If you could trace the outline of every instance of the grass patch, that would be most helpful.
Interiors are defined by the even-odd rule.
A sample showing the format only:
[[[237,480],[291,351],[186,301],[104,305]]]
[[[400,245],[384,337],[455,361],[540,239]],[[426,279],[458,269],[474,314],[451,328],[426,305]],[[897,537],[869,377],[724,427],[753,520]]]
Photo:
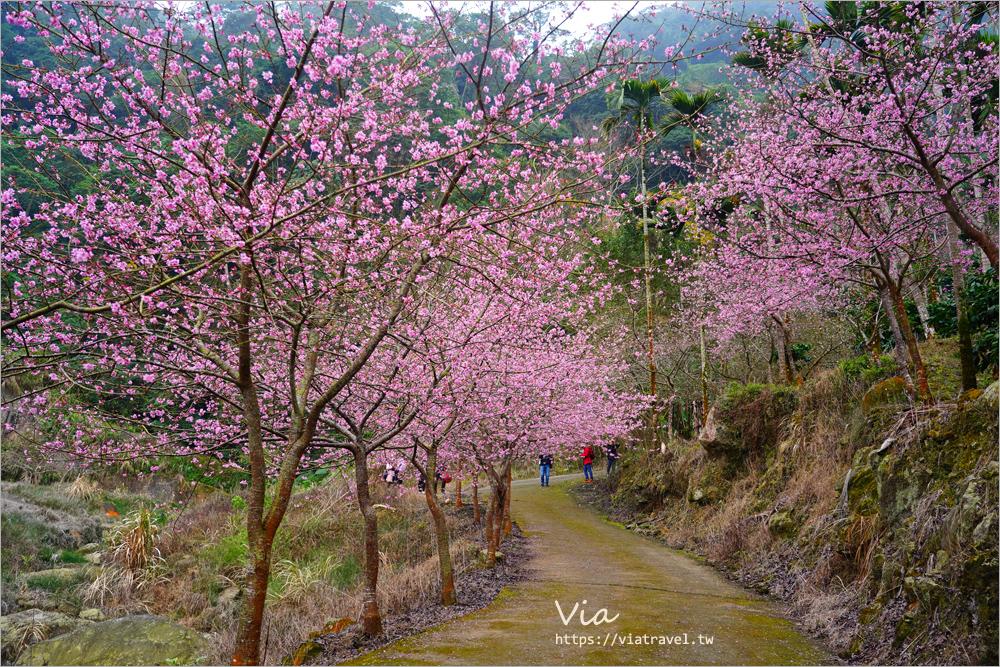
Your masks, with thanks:
[[[0,552],[0,562],[4,575],[15,575],[21,572],[38,570],[47,567],[54,548],[55,540],[47,526],[39,522],[25,518],[17,514],[4,514],[0,519],[0,526],[2,526],[3,548]]]
[[[226,573],[236,569],[243,568],[247,564],[249,551],[246,527],[243,526],[231,534],[225,535],[220,538],[216,542],[206,545],[201,554],[206,565],[214,571]]]
[[[363,565],[362,560],[353,553],[348,555],[335,566],[330,572],[328,578],[328,583],[341,590],[353,590],[358,584],[361,578],[363,571]]]
[[[29,588],[46,591],[51,594],[57,595],[61,594],[64,595],[76,591],[81,583],[88,579],[86,572],[82,570],[77,570],[73,576],[51,575],[37,575],[32,577],[28,583]]]
[[[84,563],[88,562],[85,556],[77,551],[73,550],[63,550],[60,554],[60,560],[64,563]]]

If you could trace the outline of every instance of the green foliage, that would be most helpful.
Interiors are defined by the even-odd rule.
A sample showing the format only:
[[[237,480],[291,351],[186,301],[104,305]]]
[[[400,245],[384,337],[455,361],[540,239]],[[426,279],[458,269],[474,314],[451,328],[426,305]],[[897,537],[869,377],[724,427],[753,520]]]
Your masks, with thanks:
[[[971,333],[974,337],[974,352],[978,371],[996,371],[1000,359],[1000,349],[998,349],[998,320],[1000,320],[1000,308],[997,303],[1000,298],[1000,283],[994,270],[990,267],[987,271],[970,276],[965,284],[965,297]],[[957,334],[957,315],[953,295],[949,292],[946,297],[928,305],[931,324],[939,336],[953,336]]]
[[[201,555],[209,566],[215,571],[224,572],[236,570],[245,566],[248,561],[249,550],[246,527],[242,526],[234,533],[225,535],[213,542],[206,544]]]
[[[719,88],[711,88],[699,93],[689,94],[679,89],[675,89],[664,99],[674,110],[662,119],[660,125],[660,130],[664,135],[668,134],[676,128],[685,127],[694,130],[713,104],[724,101]]]
[[[87,561],[85,556],[77,551],[73,550],[63,550],[60,555],[60,560],[64,563],[86,563]]]
[[[977,370],[990,372],[996,375],[1000,358],[1000,337],[996,328],[992,328],[985,331],[977,337],[973,347]]]
[[[308,471],[300,475],[296,481],[296,490],[305,490],[322,484],[328,481],[331,470],[324,468],[322,469]]]
[[[794,343],[791,347],[792,360],[806,362],[813,360],[807,353],[811,350],[812,344],[808,343]]]
[[[231,503],[234,511],[241,511],[246,509],[247,505],[243,497],[238,495],[234,495],[231,500]]]
[[[880,356],[878,360],[873,360],[869,354],[841,361],[839,367],[848,379],[861,378],[866,384],[871,384],[883,379],[895,371],[895,364],[891,357],[884,355]]]

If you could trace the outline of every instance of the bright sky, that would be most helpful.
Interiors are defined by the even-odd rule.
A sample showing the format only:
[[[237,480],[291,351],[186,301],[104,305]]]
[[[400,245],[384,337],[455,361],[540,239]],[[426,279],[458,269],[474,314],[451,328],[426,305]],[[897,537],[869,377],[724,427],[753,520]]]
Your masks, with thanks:
[[[658,4],[674,4],[670,2],[654,2],[643,0],[639,2],[603,1],[590,0],[583,3],[583,7],[563,26],[576,37],[585,37],[588,32],[588,26],[600,25],[612,20],[616,15],[620,15],[629,9],[634,14]],[[403,0],[404,9],[409,13],[422,16],[428,14],[427,3],[423,0]],[[460,7],[466,5],[475,6],[486,2],[454,2],[448,3],[453,7]],[[527,6],[542,4],[537,2],[526,1],[519,3]]]

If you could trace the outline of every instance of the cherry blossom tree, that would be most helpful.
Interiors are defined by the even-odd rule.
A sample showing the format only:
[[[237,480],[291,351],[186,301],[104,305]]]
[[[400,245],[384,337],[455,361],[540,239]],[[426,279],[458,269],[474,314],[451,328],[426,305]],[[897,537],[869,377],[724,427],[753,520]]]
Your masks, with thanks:
[[[491,5],[476,21],[474,35],[460,32],[460,13],[440,10],[421,26],[377,25],[342,2],[311,6],[254,5],[249,30],[226,32],[224,7],[211,4],[184,13],[155,3],[114,5],[96,3],[12,5],[7,20],[50,40],[54,64],[22,62],[3,104],[4,138],[32,152],[41,174],[53,157],[69,155],[87,173],[91,186],[82,195],[62,187],[60,173],[46,173],[50,196],[35,211],[23,201],[45,179],[15,184],[3,192],[5,373],[44,373],[49,385],[22,399],[38,411],[68,406],[95,416],[85,425],[56,424],[45,446],[82,460],[118,461],[142,455],[210,455],[249,472],[247,517],[250,563],[233,664],[253,664],[257,660],[273,541],[304,463],[334,462],[345,449],[352,455],[367,530],[374,511],[365,501],[368,455],[403,432],[418,409],[392,390],[427,326],[432,286],[471,272],[503,291],[512,265],[556,284],[575,264],[564,257],[569,231],[587,221],[591,208],[562,211],[561,201],[589,199],[602,189],[610,159],[597,141],[549,139],[570,101],[616,77],[629,45],[605,32],[594,46],[558,45],[516,29],[530,8]],[[367,596],[363,630],[380,632],[377,604]],[[528,423],[520,419],[493,442],[519,441]],[[464,98],[454,94],[453,75],[464,82]]]
[[[908,349],[916,377],[914,393],[931,400],[925,372],[903,303],[910,268],[935,257],[947,221],[975,242],[994,266],[996,261],[997,122],[986,101],[996,81],[997,52],[994,42],[977,40],[982,13],[969,6],[919,5],[876,5],[838,3],[825,15],[806,3],[799,6],[803,24],[788,14],[778,24],[750,23],[743,37],[747,49],[734,62],[751,70],[737,102],[738,121],[715,135],[714,180],[694,186],[691,198],[702,202],[698,223],[717,234],[717,250],[702,277],[717,280],[715,314],[734,332],[742,323],[782,318],[776,299],[785,300],[788,309],[835,307],[838,285],[850,280],[884,294],[887,308],[899,326],[897,351]],[[729,216],[717,216],[719,201],[738,202]],[[899,372],[909,379],[904,358]],[[757,315],[749,320],[738,311]]]

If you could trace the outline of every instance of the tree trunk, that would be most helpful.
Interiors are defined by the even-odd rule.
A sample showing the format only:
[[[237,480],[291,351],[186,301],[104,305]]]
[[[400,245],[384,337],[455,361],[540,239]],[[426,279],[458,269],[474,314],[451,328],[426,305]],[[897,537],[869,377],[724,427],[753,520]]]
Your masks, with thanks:
[[[778,333],[777,337],[778,343],[779,366],[787,384],[800,384],[801,378],[798,373],[794,361],[790,334],[784,321],[780,315],[772,313],[771,317],[778,324]]]
[[[949,221],[947,225],[947,239],[957,320],[957,330],[962,373],[962,382],[963,392],[978,388],[975,369],[975,362],[968,315],[965,299],[964,273],[960,264],[959,229],[955,224]]]
[[[674,438],[674,398],[673,394],[669,399],[668,404],[668,414],[667,433],[668,441],[672,441]],[[666,447],[664,442],[664,451]]]
[[[459,478],[456,482],[456,509],[461,509],[462,505],[462,482]]]
[[[502,472],[498,474],[490,473],[490,480],[492,492],[490,505],[486,519],[488,548],[486,567],[495,567],[496,559],[496,552],[500,543],[503,529],[504,511],[507,496],[505,479],[506,475]]]
[[[362,599],[362,630],[365,635],[372,636],[382,634],[382,624],[377,601],[377,587],[379,564],[377,518],[369,490],[367,463],[367,457],[362,444],[355,453],[355,473],[359,508],[363,517],[365,529],[364,547],[365,555],[365,572]]]
[[[701,364],[701,378],[703,398],[702,405],[701,426],[704,426],[707,420],[708,408],[707,366],[707,358],[704,335],[704,325],[700,325],[700,342]]]
[[[911,293],[918,312],[925,339],[929,339],[934,337],[936,333],[930,321],[930,317],[927,300],[921,285],[913,282]]]
[[[655,439],[656,417],[656,400],[657,392],[654,356],[653,315],[652,305],[651,272],[650,237],[648,219],[648,213],[647,192],[645,174],[645,158],[643,153],[640,170],[643,219],[644,266],[645,282],[645,296],[647,316],[647,332],[650,379],[650,394],[653,398],[652,413],[650,418],[651,442]],[[639,128],[644,129],[643,111],[640,109]]]
[[[907,392],[912,398],[916,398],[916,392],[914,383],[908,369],[906,354],[906,343],[902,333],[888,289],[884,284],[880,283],[878,289],[888,324],[894,340],[894,352],[896,359],[898,373],[906,384]]]
[[[509,466],[508,468],[506,478],[506,493],[504,507],[504,536],[508,536],[511,534],[512,526],[510,511],[511,485],[512,485],[512,474]]]
[[[934,401],[930,391],[926,372],[913,331],[908,319],[901,293],[895,284],[888,284],[889,295],[893,305],[899,327],[914,366],[914,373],[916,374],[919,399],[928,404]]]
[[[234,654],[231,660],[231,665],[256,665],[259,661],[261,634],[269,577],[272,541],[266,539],[266,535],[262,529],[253,543],[249,545],[249,585],[243,598],[238,619],[237,633]]]
[[[436,495],[432,492],[429,486],[425,486],[425,498],[434,522],[442,586],[441,591],[441,604],[445,606],[455,605],[457,601],[451,558],[448,532],[445,517],[437,501]],[[436,463],[436,451],[428,451],[427,456],[427,471],[433,470]]]
[[[495,563],[495,547],[493,538],[494,526],[493,518],[497,504],[497,493],[495,485],[491,484],[493,491],[490,498],[485,518],[484,528],[487,547],[487,552],[486,567],[494,567]]]
[[[256,665],[259,661],[260,644],[274,532],[268,530],[264,520],[267,477],[263,443],[262,419],[259,399],[252,373],[253,360],[249,328],[253,277],[249,263],[241,267],[241,300],[236,318],[239,355],[238,380],[248,437],[248,452],[251,475],[247,513],[248,557],[250,568],[250,585],[239,615],[234,653],[230,662],[234,665]]]
[[[790,373],[787,367],[787,357],[785,347],[785,338],[781,330],[779,321],[779,328],[776,333],[775,337],[776,353],[779,369],[779,376],[782,382],[787,384],[791,384]],[[777,320],[776,316],[772,315],[772,320]]]
[[[479,497],[478,494],[478,470],[473,475],[473,504],[474,518],[473,516],[474,523],[479,524],[481,518]]]

